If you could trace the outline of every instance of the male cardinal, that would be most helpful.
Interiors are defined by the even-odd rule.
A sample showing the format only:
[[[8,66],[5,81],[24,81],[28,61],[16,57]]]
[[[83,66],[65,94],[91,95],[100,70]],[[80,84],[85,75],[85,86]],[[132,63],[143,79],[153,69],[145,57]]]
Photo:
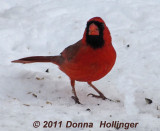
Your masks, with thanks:
[[[75,81],[79,81],[86,82],[100,95],[91,94],[93,93],[87,94],[97,98],[102,98],[103,100],[107,99],[111,101],[113,101],[112,100],[105,97],[92,83],[92,82],[100,79],[106,75],[112,68],[115,63],[116,57],[116,53],[111,41],[111,37],[110,32],[105,23],[100,17],[95,17],[90,19],[87,23],[83,38],[74,44],[69,46],[63,50],[63,52],[56,56],[34,56],[23,58],[16,60],[15,60],[11,62],[18,63],[22,63],[27,64],[25,63],[44,62],[50,62],[59,66],[59,69],[69,76],[74,96],[72,96],[76,103],[80,104],[80,103],[75,90]]]

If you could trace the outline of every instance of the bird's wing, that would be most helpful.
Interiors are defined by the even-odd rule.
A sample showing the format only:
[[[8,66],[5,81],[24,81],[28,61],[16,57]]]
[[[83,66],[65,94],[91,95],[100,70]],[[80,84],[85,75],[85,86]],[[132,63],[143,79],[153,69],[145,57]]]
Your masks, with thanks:
[[[79,51],[81,46],[82,46],[82,44],[81,40],[79,41],[74,44],[69,46],[62,51],[64,52],[61,52],[61,55],[66,59],[69,61],[71,61],[76,55]]]

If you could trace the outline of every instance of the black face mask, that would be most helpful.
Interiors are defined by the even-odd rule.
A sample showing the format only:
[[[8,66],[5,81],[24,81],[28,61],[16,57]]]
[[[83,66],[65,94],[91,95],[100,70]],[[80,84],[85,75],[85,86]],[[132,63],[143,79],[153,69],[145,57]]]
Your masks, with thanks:
[[[87,36],[86,40],[88,45],[89,45],[93,48],[95,49],[103,47],[104,43],[103,36],[97,35],[87,35]]]
[[[91,46],[93,49],[97,49],[103,47],[104,45],[103,33],[104,27],[103,23],[98,22],[96,21],[92,21],[87,23],[87,27],[86,30],[87,28],[86,39],[87,45]],[[99,31],[99,35],[88,35],[89,33],[89,26],[93,23],[98,27]]]

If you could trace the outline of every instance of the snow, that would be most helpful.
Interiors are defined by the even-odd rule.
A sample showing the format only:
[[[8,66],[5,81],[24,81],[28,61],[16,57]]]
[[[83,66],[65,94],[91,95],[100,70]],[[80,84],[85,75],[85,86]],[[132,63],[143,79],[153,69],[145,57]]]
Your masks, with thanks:
[[[100,121],[112,122],[113,121],[139,123],[136,128],[129,128],[127,130],[146,131],[159,131],[160,121],[160,80],[160,39],[159,35],[160,29],[160,0],[126,0],[78,0],[73,1],[71,0],[12,0],[0,0],[0,75],[0,130],[10,131],[35,130],[93,130],[97,131],[102,130],[118,130],[113,128],[99,128]],[[96,93],[86,83],[76,82],[76,91],[82,105],[75,104],[71,98],[72,94],[69,78],[57,68],[57,66],[50,63],[20,64],[11,63],[12,60],[24,57],[38,55],[57,55],[66,47],[76,42],[81,39],[86,25],[87,20],[98,15],[103,18],[110,30],[112,38],[112,42],[117,52],[117,59],[114,67],[109,74],[100,80],[92,83],[108,97],[115,100],[120,100],[120,103],[105,101],[87,96],[88,93]],[[65,128],[66,121],[79,122],[93,122],[93,128]],[[62,128],[43,128],[44,121],[62,122]],[[32,126],[34,121],[41,121],[40,127],[36,129]],[[147,104],[145,98],[150,98],[153,102],[152,104]],[[49,73],[44,72],[49,68]],[[125,130],[123,127],[121,130]]]

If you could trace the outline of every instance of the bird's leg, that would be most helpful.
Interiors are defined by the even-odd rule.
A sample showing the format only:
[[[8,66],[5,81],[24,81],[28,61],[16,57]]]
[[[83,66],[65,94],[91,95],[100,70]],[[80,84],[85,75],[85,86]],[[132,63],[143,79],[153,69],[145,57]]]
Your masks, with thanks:
[[[75,103],[80,104],[82,103],[80,103],[75,90],[75,80],[71,80],[72,91],[73,93],[75,95],[70,98],[74,99]]]
[[[106,99],[110,101],[114,101],[110,99],[105,97],[94,85],[90,82],[87,83],[100,95],[91,94],[93,93],[88,94],[88,96],[91,95],[92,97],[101,98],[104,100],[106,100]]]

